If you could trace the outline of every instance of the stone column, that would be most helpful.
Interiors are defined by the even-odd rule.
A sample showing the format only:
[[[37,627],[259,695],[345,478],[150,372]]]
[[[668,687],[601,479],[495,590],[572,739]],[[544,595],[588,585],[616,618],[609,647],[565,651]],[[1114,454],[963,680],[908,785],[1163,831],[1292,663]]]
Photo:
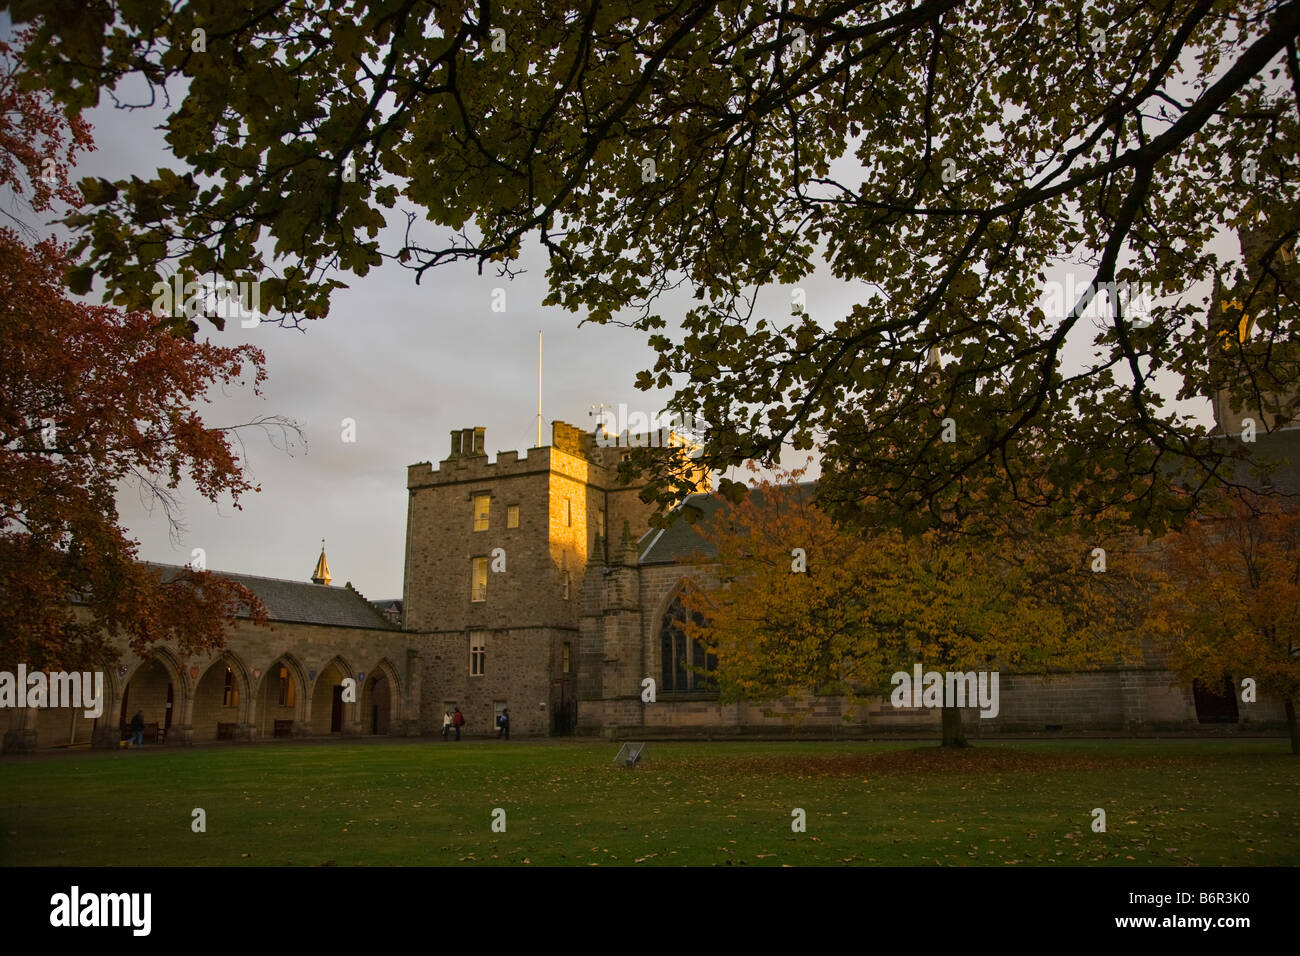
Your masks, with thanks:
[[[409,647],[406,655],[406,693],[399,698],[403,701],[403,708],[400,717],[405,718],[401,722],[404,726],[404,735],[417,737],[420,733],[422,681],[422,662],[419,650]],[[441,718],[440,711],[437,717]]]

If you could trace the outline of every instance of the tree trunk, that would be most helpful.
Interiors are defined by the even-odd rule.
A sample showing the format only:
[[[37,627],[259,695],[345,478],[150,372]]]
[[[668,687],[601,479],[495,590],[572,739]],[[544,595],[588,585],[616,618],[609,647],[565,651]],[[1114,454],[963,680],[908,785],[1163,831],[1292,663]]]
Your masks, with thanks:
[[[969,745],[964,734],[961,709],[954,706],[944,706],[942,710],[942,747],[965,747]]]
[[[1287,698],[1285,705],[1285,710],[1290,733],[1291,749],[1292,754],[1300,755],[1300,725],[1297,721],[1296,703],[1294,698]]]

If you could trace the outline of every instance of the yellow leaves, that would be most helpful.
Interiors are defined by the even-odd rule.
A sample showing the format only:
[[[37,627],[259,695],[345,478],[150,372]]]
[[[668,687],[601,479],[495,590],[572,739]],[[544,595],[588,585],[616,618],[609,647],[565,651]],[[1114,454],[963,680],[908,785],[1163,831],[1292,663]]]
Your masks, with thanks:
[[[929,532],[912,538],[890,529],[856,537],[841,530],[813,502],[810,489],[759,481],[746,499],[721,509],[700,531],[716,548],[716,556],[698,561],[702,573],[729,582],[726,589],[696,592],[688,603],[706,615],[708,623],[688,631],[716,652],[722,686],[730,698],[783,696],[795,688],[826,686],[846,681],[867,692],[884,684],[893,671],[922,659],[928,666],[966,669],[1015,663],[1028,666],[1070,668],[1112,659],[1125,645],[1135,620],[1126,608],[1127,566],[1105,577],[1072,573],[1086,542],[1058,537],[1045,541],[1016,538],[991,542]]]
[[[1182,534],[1169,536],[1166,582],[1148,620],[1168,656],[1168,663],[1186,677],[1220,681],[1224,673],[1254,676],[1261,689],[1292,695],[1300,685],[1300,662],[1290,652],[1300,638],[1300,513],[1257,501],[1258,513],[1239,500],[1225,517],[1191,523]]]

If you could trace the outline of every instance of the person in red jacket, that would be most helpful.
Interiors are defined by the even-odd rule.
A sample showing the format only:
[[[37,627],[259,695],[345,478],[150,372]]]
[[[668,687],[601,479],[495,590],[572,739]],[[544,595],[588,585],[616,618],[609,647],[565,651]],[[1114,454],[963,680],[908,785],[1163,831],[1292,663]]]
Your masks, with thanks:
[[[459,707],[456,707],[452,717],[452,724],[455,729],[456,739],[458,742],[461,738],[461,729],[465,722],[465,719]]]

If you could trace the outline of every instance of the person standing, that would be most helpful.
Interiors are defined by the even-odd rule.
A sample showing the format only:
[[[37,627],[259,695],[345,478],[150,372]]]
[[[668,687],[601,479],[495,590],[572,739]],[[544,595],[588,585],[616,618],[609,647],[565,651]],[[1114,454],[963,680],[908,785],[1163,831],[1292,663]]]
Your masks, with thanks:
[[[509,739],[509,727],[510,721],[508,708],[503,708],[502,712],[498,717],[498,739]]]
[[[456,707],[452,716],[452,724],[455,730],[455,740],[461,741],[461,734],[465,719],[459,707]]]
[[[442,723],[442,738],[446,741],[453,722],[452,715],[448,712],[444,712],[444,715]]]
[[[130,723],[129,728],[132,735],[130,740],[131,746],[136,747],[142,746],[143,740],[143,732],[145,723],[142,710],[137,710]]]

